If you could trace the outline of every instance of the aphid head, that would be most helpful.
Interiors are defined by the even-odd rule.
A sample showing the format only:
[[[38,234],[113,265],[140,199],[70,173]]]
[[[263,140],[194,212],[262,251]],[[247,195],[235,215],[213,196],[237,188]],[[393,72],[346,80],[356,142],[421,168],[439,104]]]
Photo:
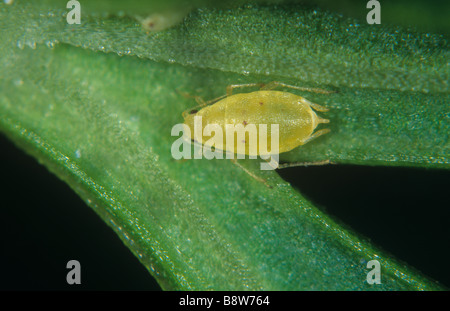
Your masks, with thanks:
[[[194,128],[194,118],[196,115],[198,111],[199,110],[193,109],[192,110],[186,111],[183,115],[184,120],[184,124],[187,125],[190,130],[191,134],[192,135]]]

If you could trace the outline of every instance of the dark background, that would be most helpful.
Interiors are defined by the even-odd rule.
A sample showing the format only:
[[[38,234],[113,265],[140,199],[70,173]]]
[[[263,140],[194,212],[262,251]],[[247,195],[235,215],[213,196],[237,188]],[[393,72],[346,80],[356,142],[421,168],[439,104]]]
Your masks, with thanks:
[[[147,271],[107,225],[65,184],[34,159],[15,147],[7,138],[0,134],[1,205],[0,210],[0,290],[159,290],[160,288]],[[442,170],[335,165],[331,166],[283,169],[278,171],[285,179],[291,182],[309,199],[339,222],[368,238],[385,250],[448,287],[450,283],[449,249],[450,245],[450,203],[449,197],[450,173]],[[66,280],[66,263],[73,258],[81,263],[81,285],[67,285]]]

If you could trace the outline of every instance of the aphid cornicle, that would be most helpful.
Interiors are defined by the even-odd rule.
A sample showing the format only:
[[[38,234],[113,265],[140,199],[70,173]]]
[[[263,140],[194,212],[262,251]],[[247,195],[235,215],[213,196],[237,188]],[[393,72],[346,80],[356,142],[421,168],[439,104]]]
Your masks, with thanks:
[[[331,131],[327,128],[313,132],[320,123],[329,123],[328,119],[322,118],[316,114],[314,110],[324,112],[329,110],[317,104],[311,102],[301,96],[286,92],[271,90],[279,86],[325,94],[333,92],[319,89],[297,87],[278,82],[272,82],[266,85],[254,84],[231,85],[227,89],[227,95],[218,98],[207,103],[203,102],[200,98],[196,98],[202,108],[196,108],[185,111],[183,115],[186,125],[190,128],[191,138],[202,144],[207,143],[210,137],[203,136],[200,141],[194,137],[194,117],[201,116],[203,128],[209,124],[217,124],[221,127],[224,134],[224,143],[216,142],[214,148],[230,152],[236,153],[236,143],[246,143],[245,154],[250,155],[262,155],[259,151],[260,149],[267,150],[267,148],[256,148],[258,154],[252,154],[248,145],[248,141],[236,142],[233,150],[228,150],[225,143],[226,129],[225,124],[241,124],[245,126],[252,124],[267,124],[267,130],[270,131],[270,124],[279,124],[279,153],[287,152]],[[262,86],[260,90],[248,93],[231,94],[234,88]],[[270,145],[270,133],[267,133],[267,144]]]

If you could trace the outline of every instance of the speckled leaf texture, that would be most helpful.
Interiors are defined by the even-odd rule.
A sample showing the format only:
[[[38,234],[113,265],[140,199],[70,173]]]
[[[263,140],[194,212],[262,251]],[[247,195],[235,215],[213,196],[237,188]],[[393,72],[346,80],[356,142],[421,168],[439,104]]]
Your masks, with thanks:
[[[184,290],[442,290],[442,286],[388,255],[357,234],[342,227],[306,199],[273,171],[259,172],[259,161],[244,160],[242,165],[268,181],[272,189],[254,179],[228,160],[173,160],[171,147],[176,138],[171,135],[172,126],[183,121],[181,113],[196,103],[180,94],[187,93],[208,99],[223,95],[228,84],[276,81],[337,91],[331,95],[295,92],[328,108],[330,134],[281,156],[284,162],[328,160],[338,164],[347,163],[365,165],[401,166],[448,169],[450,165],[450,135],[448,46],[445,36],[380,25],[372,25],[301,4],[255,4],[216,8],[209,6],[193,9],[182,23],[160,32],[149,33],[134,19],[136,1],[123,2],[118,10],[102,11],[103,0],[83,10],[81,25],[67,24],[65,2],[48,1],[19,1],[0,5],[0,129],[18,145],[70,185],[111,227],[165,289]],[[383,283],[374,287],[366,282],[367,261],[378,259],[383,270]],[[151,2],[140,5],[139,12],[150,10]]]

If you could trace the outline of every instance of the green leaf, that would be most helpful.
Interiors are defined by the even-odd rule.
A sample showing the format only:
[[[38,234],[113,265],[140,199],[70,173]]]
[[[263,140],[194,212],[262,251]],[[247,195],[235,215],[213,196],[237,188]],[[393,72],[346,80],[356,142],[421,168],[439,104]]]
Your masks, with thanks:
[[[442,287],[379,250],[368,241],[342,227],[314,206],[274,172],[260,172],[258,161],[243,161],[246,167],[272,184],[271,190],[228,161],[218,160],[175,161],[171,156],[172,126],[183,121],[181,112],[196,104],[179,94],[177,90],[209,98],[222,95],[228,84],[281,80],[287,83],[338,90],[332,95],[300,94],[331,109],[325,116],[330,119],[331,133],[285,155],[283,159],[289,161],[331,160],[337,163],[420,166],[434,168],[449,168],[448,50],[446,40],[440,36],[365,25],[315,9],[296,6],[247,6],[228,10],[208,9],[193,11],[181,25],[163,32],[147,34],[131,16],[111,16],[83,15],[81,25],[67,25],[65,18],[66,9],[51,1],[3,5],[0,10],[0,71],[0,129],[67,183],[104,219],[165,289],[224,290],[339,290],[346,289],[369,290],[434,290]],[[383,283],[376,287],[366,284],[367,261],[378,259],[383,269]]]

